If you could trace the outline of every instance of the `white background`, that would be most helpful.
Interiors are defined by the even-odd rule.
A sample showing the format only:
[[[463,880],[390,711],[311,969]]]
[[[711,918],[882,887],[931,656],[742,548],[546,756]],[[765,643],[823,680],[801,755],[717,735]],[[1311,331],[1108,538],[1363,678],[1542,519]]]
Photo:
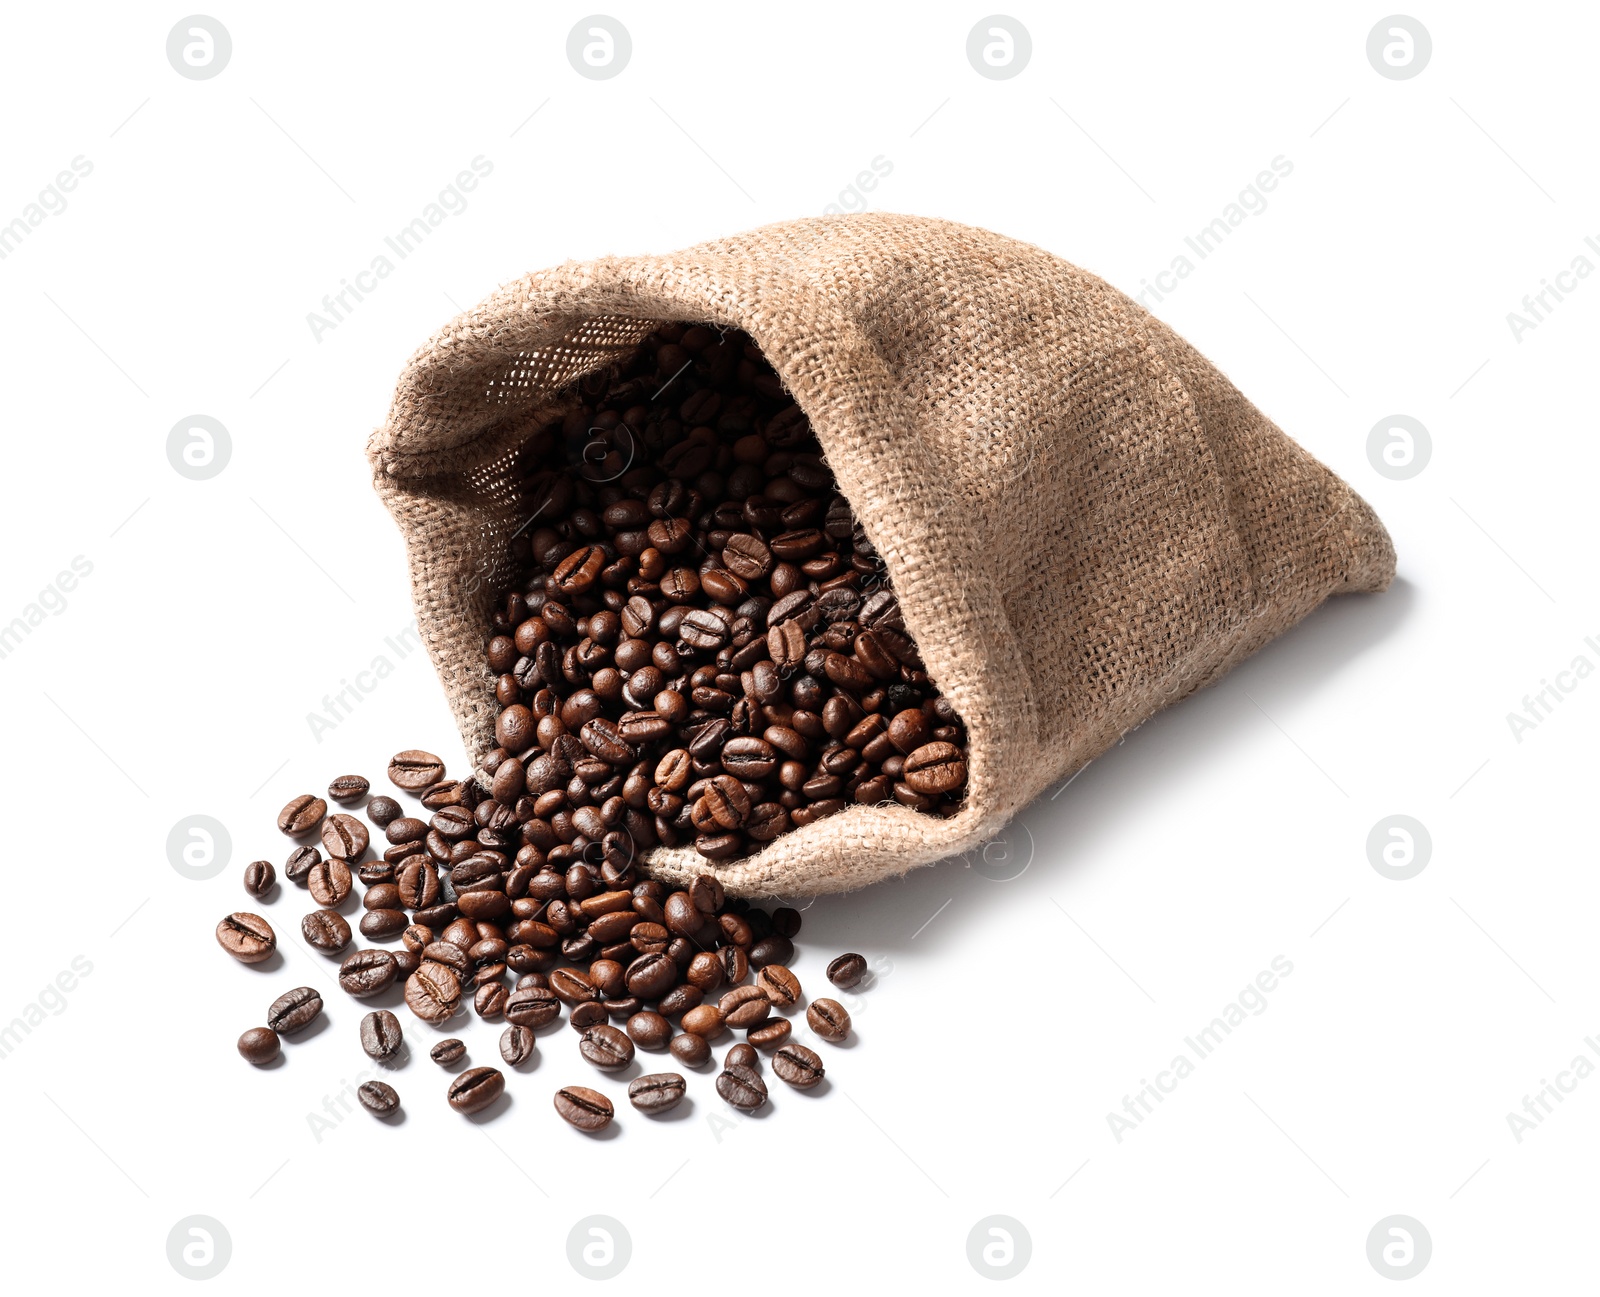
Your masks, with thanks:
[[[985,1291],[965,1252],[973,1224],[996,1213],[1019,1221],[1033,1242],[1017,1291],[1384,1291],[1365,1250],[1369,1230],[1394,1213],[1423,1222],[1434,1248],[1418,1290],[1497,1293],[1589,1283],[1600,1079],[1584,1079],[1519,1143],[1507,1120],[1597,1034],[1593,676],[1519,742],[1505,719],[1600,636],[1593,575],[1595,279],[1517,341],[1505,318],[1600,235],[1593,153],[1595,13],[1575,5],[1429,6],[1432,63],[1411,81],[1379,77],[1364,51],[1381,6],[1014,6],[1034,53],[1015,79],[983,79],[964,54],[981,6],[859,4],[616,6],[633,58],[615,80],[584,80],[565,59],[572,5],[223,6],[233,57],[214,80],[183,79],[164,55],[179,8],[10,9],[0,70],[7,135],[0,222],[18,215],[80,154],[93,171],[0,265],[7,478],[0,625],[21,615],[78,555],[93,569],[0,664],[12,893],[0,1021],[61,1002],[0,1064],[7,1161],[0,1229],[14,1289],[188,1290],[166,1259],[168,1231],[192,1213],[222,1222],[233,1249],[214,1291],[451,1277],[586,1289],[565,1259],[568,1229],[599,1212],[632,1236],[629,1283]],[[284,800],[413,745],[463,758],[427,660],[385,647],[411,620],[400,539],[372,491],[362,451],[407,356],[440,324],[508,279],[566,258],[669,249],[827,207],[879,155],[893,165],[870,205],[970,222],[1039,244],[1134,293],[1280,154],[1294,171],[1157,309],[1282,426],[1375,504],[1401,555],[1393,590],[1328,606],[1218,685],[1151,722],[1023,817],[989,855],[1032,862],[1003,883],[960,859],[807,910],[797,971],[814,994],[828,958],[853,948],[883,963],[820,1097],[775,1088],[766,1117],[737,1119],[698,1073],[680,1118],[653,1123],[622,1106],[614,1139],[591,1141],[559,1123],[549,1099],[558,1084],[596,1081],[562,1026],[486,1121],[448,1111],[445,1074],[420,1051],[392,1078],[406,1105],[398,1128],[357,1112],[317,1137],[308,1118],[364,1068],[353,1003],[298,940],[299,890],[266,905],[286,951],[268,970],[237,966],[212,941],[248,860],[287,854],[272,821]],[[494,170],[419,251],[320,341],[306,319],[479,154]],[[1107,1119],[1279,955],[1294,969],[1219,1049],[1119,1143]],[[267,1071],[244,1065],[232,1043],[280,990],[307,982],[330,995],[326,1028]],[[1424,472],[1392,482],[1367,460],[1368,431],[1397,412],[1421,420],[1434,444]],[[228,428],[232,458],[210,481],[185,480],[166,460],[168,430],[199,413]],[[1397,882],[1368,863],[1367,833],[1392,813],[1420,819],[1434,844],[1424,872]],[[229,828],[231,863],[207,882],[168,865],[168,831],[195,813]],[[306,715],[381,654],[396,670],[319,744]],[[472,1062],[497,1064],[498,1026],[470,1021]],[[44,990],[81,955],[93,966],[59,1002]]]

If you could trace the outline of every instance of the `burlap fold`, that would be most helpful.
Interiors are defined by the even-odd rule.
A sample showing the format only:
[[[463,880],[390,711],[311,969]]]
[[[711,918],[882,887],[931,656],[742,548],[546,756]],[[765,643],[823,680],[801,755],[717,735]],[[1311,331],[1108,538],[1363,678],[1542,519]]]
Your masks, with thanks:
[[[512,580],[506,542],[529,518],[512,459],[533,432],[565,414],[564,388],[626,356],[659,320],[737,325],[758,343],[810,420],[839,484],[884,560],[929,673],[968,725],[970,782],[962,811],[945,820],[897,806],[855,807],[780,837],[753,857],[713,867],[690,848],[651,853],[652,872],[675,880],[709,869],[734,893],[800,895],[851,889],[969,849],[991,839],[1019,809],[1158,710],[1212,680],[1336,593],[1384,590],[1396,562],[1386,529],[1359,495],[1281,432],[1185,341],[1105,282],[1039,249],[976,228],[905,216],[867,214],[781,223],[677,253],[564,264],[511,282],[428,340],[401,375],[387,421],[367,446],[377,489],[405,536],[418,624],[473,759],[492,748],[495,702],[483,652],[489,612]]]

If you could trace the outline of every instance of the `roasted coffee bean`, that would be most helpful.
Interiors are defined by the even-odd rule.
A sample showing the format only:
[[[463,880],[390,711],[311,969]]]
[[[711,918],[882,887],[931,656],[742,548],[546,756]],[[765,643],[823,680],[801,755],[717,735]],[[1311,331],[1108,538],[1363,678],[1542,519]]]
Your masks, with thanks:
[[[369,834],[366,826],[354,817],[343,813],[337,813],[328,817],[322,829],[321,840],[323,849],[330,857],[345,861],[359,860],[369,846]]]
[[[380,908],[371,910],[364,914],[359,924],[362,935],[372,941],[387,941],[399,936],[406,928],[408,920],[403,910]]]
[[[759,1073],[759,1055],[751,1044],[742,1042],[731,1047],[725,1057],[724,1066],[738,1065],[748,1068]]]
[[[536,1045],[534,1033],[529,1027],[513,1023],[507,1026],[500,1038],[499,1047],[502,1059],[508,1066],[515,1067],[526,1061],[533,1055]]]
[[[673,959],[664,953],[641,955],[626,967],[626,986],[629,993],[644,1000],[658,999],[672,987],[678,978],[678,968]]]
[[[681,1026],[684,1031],[698,1035],[708,1040],[713,1039],[723,1031],[725,1024],[724,1016],[719,1006],[703,1004],[684,1013],[681,1020]]]
[[[345,958],[340,967],[339,980],[341,987],[354,998],[367,998],[380,993],[395,981],[398,972],[393,955],[387,951],[379,949],[369,949],[355,952]]]
[[[397,787],[410,792],[418,792],[441,780],[444,775],[444,764],[436,755],[420,750],[406,750],[395,755],[388,765],[388,777]]]
[[[630,1082],[628,1092],[630,1102],[635,1109],[648,1114],[657,1114],[669,1111],[680,1104],[686,1093],[686,1082],[684,1077],[676,1073],[658,1073],[641,1076]]]
[[[395,962],[397,973],[397,980],[403,980],[407,978],[419,968],[422,961],[419,952],[407,949],[402,949],[397,951],[391,952]]]
[[[569,1004],[575,1004],[600,998],[600,993],[585,975],[574,970],[562,968],[551,971],[550,976],[550,990],[562,1001]]]
[[[783,965],[770,964],[762,968],[755,982],[773,1006],[780,1008],[792,1006],[798,1002],[801,994],[800,982],[793,972]]]
[[[245,890],[253,897],[262,897],[275,885],[276,871],[268,861],[260,860],[249,863],[245,869],[243,880]]]
[[[671,1025],[661,1013],[652,1011],[635,1012],[627,1019],[626,1028],[628,1035],[639,1048],[654,1050],[664,1049],[668,1044],[673,1033]]]
[[[725,946],[715,954],[723,969],[724,980],[731,985],[737,985],[748,975],[749,963],[745,950],[737,946]]]
[[[906,756],[903,777],[904,781],[914,792],[927,796],[951,793],[963,787],[967,779],[966,762],[960,750],[949,742],[932,742],[916,749]]]
[[[734,988],[723,996],[718,1006],[726,1026],[732,1029],[747,1029],[764,1021],[770,1016],[772,1005],[764,990],[756,984]]]
[[[245,1031],[238,1039],[237,1046],[239,1054],[252,1064],[259,1066],[269,1063],[278,1057],[281,1048],[279,1038],[276,1032],[267,1027],[256,1027]]]
[[[819,1055],[805,1046],[791,1042],[781,1044],[772,1058],[772,1067],[777,1076],[795,1089],[808,1089],[814,1087],[824,1078],[825,1068]]]
[[[456,1077],[448,1087],[447,1096],[449,1105],[458,1112],[468,1114],[479,1112],[493,1104],[505,1092],[505,1075],[497,1069],[486,1067],[470,1068]]]
[[[341,805],[349,805],[358,801],[368,793],[370,785],[368,780],[358,775],[344,775],[334,779],[327,788],[328,797]]]
[[[758,1048],[765,1049],[775,1047],[788,1039],[792,1031],[792,1023],[788,1018],[773,1017],[749,1029],[747,1033],[747,1042]]]
[[[504,984],[498,981],[488,981],[478,985],[474,1001],[474,1010],[480,1018],[491,1021],[503,1016],[508,1003],[509,993]]]
[[[448,1020],[458,1009],[461,992],[460,981],[453,970],[441,964],[425,961],[407,978],[404,994],[406,1004],[420,1019],[437,1024]]]
[[[519,986],[510,993],[504,1011],[505,1018],[513,1024],[534,1028],[541,1027],[560,1016],[561,1001],[552,990],[540,985]]]
[[[280,811],[277,822],[279,830],[288,836],[299,836],[312,831],[321,821],[327,809],[326,801],[309,794],[302,794],[290,800]]]
[[[748,1067],[735,1064],[725,1068],[715,1081],[718,1095],[732,1106],[742,1111],[756,1111],[767,1101],[767,1090],[765,1084],[757,1073]]]
[[[771,914],[771,931],[775,935],[790,939],[798,935],[802,922],[802,918],[799,912],[790,907],[780,907]]]
[[[867,962],[862,955],[854,953],[847,953],[839,956],[829,963],[826,972],[829,981],[841,989],[850,990],[859,984],[866,975],[868,968]]]
[[[448,1038],[434,1045],[430,1050],[430,1058],[439,1065],[449,1067],[466,1056],[467,1050],[465,1043],[458,1038]]]
[[[334,858],[314,864],[307,876],[307,886],[314,901],[323,908],[335,908],[349,896],[353,886],[353,877],[347,863],[342,858]]]
[[[699,987],[687,984],[676,986],[660,999],[657,1006],[659,1012],[668,1017],[679,1016],[703,1002],[704,994]]]
[[[303,846],[297,848],[290,853],[285,865],[285,874],[291,881],[304,885],[311,870],[321,859],[320,852],[316,847]]]
[[[580,1035],[579,1050],[586,1061],[603,1071],[615,1071],[624,1068],[633,1060],[635,1049],[633,1041],[622,1031],[608,1024],[587,1027]]]
[[[669,1044],[669,1050],[675,1057],[688,1066],[701,1066],[711,1058],[711,1047],[704,1037],[686,1032],[673,1037]]]
[[[589,1133],[596,1132],[608,1126],[614,1117],[612,1103],[602,1094],[587,1087],[574,1085],[564,1087],[557,1091],[554,1098],[554,1105],[559,1115],[572,1126]]]
[[[402,809],[397,801],[387,796],[380,795],[370,799],[365,809],[369,819],[380,828],[385,828],[402,813]]]
[[[381,1061],[392,1059],[402,1049],[403,1035],[400,1022],[393,1013],[387,1010],[378,1010],[365,1015],[360,1025],[360,1038],[363,1051],[371,1058]]]
[[[752,966],[763,971],[768,965],[784,965],[794,957],[794,945],[787,938],[775,935],[769,935],[756,942],[749,950],[749,961]]]
[[[362,1084],[358,1090],[359,1100],[364,1108],[375,1115],[384,1116],[392,1113],[398,1109],[400,1102],[398,1094],[395,1089],[386,1083],[378,1081],[369,1081]]]
[[[843,1040],[849,1033],[851,1028],[850,1014],[838,1002],[828,998],[819,998],[811,1002],[807,1009],[807,1023],[820,1038],[831,1041]]]
[[[224,950],[242,963],[256,963],[269,959],[276,947],[276,934],[264,918],[247,912],[236,912],[223,918],[216,927],[216,939]]]
[[[610,1016],[604,1004],[599,999],[573,1005],[568,1016],[569,1025],[580,1034],[588,1028],[608,1021]]]
[[[302,934],[308,944],[327,953],[336,953],[349,944],[352,934],[348,922],[336,912],[330,909],[319,909],[304,916],[301,922]]]
[[[295,1033],[309,1026],[322,1013],[323,1003],[320,994],[312,987],[300,987],[284,993],[273,1002],[267,1012],[267,1026],[281,1035]]]

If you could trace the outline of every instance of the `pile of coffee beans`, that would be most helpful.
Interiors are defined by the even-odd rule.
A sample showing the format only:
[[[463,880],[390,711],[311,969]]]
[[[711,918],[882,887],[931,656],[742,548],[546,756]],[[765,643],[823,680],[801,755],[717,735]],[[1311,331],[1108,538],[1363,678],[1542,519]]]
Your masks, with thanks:
[[[417,799],[419,815],[408,815],[396,798],[380,795],[365,801],[366,823],[350,812],[329,813],[327,799],[308,794],[292,798],[278,818],[279,829],[295,840],[282,875],[310,895],[300,932],[309,946],[339,960],[337,983],[354,1000],[388,995],[425,1023],[444,1029],[468,1012],[505,1026],[498,1047],[505,1067],[515,1070],[538,1052],[537,1032],[565,1016],[576,1036],[576,1055],[601,1078],[633,1064],[637,1051],[664,1052],[688,1068],[706,1065],[722,1033],[742,1030],[746,1040],[731,1047],[714,1089],[726,1102],[747,1112],[767,1102],[758,1050],[769,1051],[772,1074],[799,1091],[822,1082],[826,1066],[817,1052],[791,1039],[795,1024],[784,1014],[804,1008],[806,1025],[823,1041],[843,1041],[851,1029],[849,1013],[834,999],[807,1000],[791,964],[802,916],[790,907],[767,910],[727,895],[714,877],[703,874],[682,890],[642,876],[630,849],[602,850],[596,863],[527,839],[526,792],[504,802],[472,780],[450,780],[439,757],[411,749],[392,759],[387,775],[398,790]],[[279,995],[266,1009],[266,1023],[240,1035],[238,1053],[256,1066],[276,1061],[283,1037],[306,1031],[325,1011],[321,992],[298,986]],[[277,934],[265,917],[242,910],[220,920],[215,934],[222,949],[244,964],[268,962],[277,950]],[[506,1074],[498,1068],[472,1065],[449,1079],[444,1096],[450,1107],[467,1115],[488,1109],[506,1090]],[[408,1058],[401,1019],[388,1008],[374,1008],[359,1023],[359,1045],[368,1057],[390,1068]],[[556,1113],[579,1130],[598,1131],[614,1120],[613,1102],[601,1090],[572,1083],[554,1092]],[[627,1101],[642,1114],[664,1113],[683,1101],[689,1086],[681,1072],[665,1071],[636,1077],[626,1086]],[[397,1112],[400,1095],[386,1082],[366,1081],[355,1094],[362,1106],[379,1117]],[[258,901],[274,897],[277,872],[264,860],[246,866],[242,885]],[[845,990],[857,986],[867,971],[865,958],[852,952],[829,964],[828,978]],[[432,1043],[428,1055],[444,1069],[469,1061],[467,1043],[451,1035]],[[343,775],[331,783],[327,797],[351,808],[368,796],[367,780]],[[355,934],[339,910],[360,884],[360,936],[378,944],[350,950]]]
[[[650,847],[692,845],[708,860],[728,861],[850,805],[892,803],[946,816],[957,810],[967,782],[964,726],[931,681],[907,631],[884,565],[838,488],[805,416],[752,341],[738,331],[676,324],[661,326],[626,364],[582,380],[565,420],[533,437],[521,453],[530,518],[510,545],[526,575],[495,613],[486,651],[498,705],[496,744],[481,766],[493,798],[479,818],[558,865],[581,861],[618,867]],[[293,823],[313,809],[292,804],[284,810]]]

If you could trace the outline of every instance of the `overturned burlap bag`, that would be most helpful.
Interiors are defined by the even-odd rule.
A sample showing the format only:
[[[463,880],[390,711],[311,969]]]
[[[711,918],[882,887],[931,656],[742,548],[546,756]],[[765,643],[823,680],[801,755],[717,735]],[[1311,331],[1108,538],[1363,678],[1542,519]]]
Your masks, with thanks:
[[[1075,771],[1156,711],[1210,682],[1335,593],[1384,590],[1396,562],[1389,536],[1366,502],[1261,414],[1203,357],[1115,288],[1042,250],[981,230],[922,218],[869,214],[782,223],[673,254],[567,264],[518,279],[445,327],[415,354],[400,379],[388,419],[367,447],[378,490],[406,540],[418,624],[474,761],[492,747],[495,702],[483,650],[490,611],[513,579],[506,543],[528,517],[513,459],[533,432],[564,415],[563,388],[627,355],[658,320],[736,325],[757,341],[812,424],[839,484],[884,560],[929,674],[967,722],[970,776],[964,807],[946,820],[895,805],[851,808],[778,838],[753,857],[713,867],[690,848],[653,851],[649,866],[672,880],[711,870],[732,893],[801,895],[854,888],[981,845],[1042,790]]]

